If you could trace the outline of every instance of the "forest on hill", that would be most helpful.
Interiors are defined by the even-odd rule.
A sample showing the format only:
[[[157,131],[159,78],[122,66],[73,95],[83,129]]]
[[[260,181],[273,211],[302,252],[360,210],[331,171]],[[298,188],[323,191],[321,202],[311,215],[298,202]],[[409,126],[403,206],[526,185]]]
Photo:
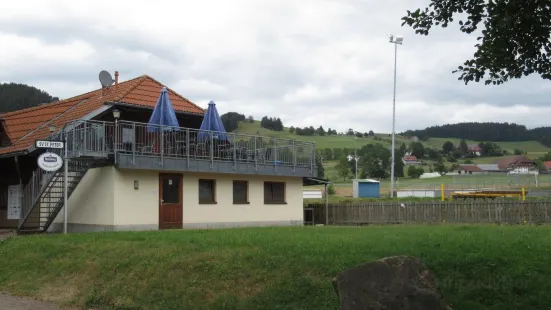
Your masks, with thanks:
[[[425,140],[429,138],[453,138],[480,141],[509,142],[528,141],[537,141],[551,148],[551,127],[539,127],[527,130],[526,126],[513,123],[483,122],[464,122],[462,123],[441,125],[439,126],[431,126],[421,130],[409,130],[402,133],[405,136],[417,136],[420,140]]]
[[[15,83],[0,83],[0,113],[4,113],[32,107],[42,104],[54,102],[59,100],[59,97],[54,97],[44,91],[28,85]]]

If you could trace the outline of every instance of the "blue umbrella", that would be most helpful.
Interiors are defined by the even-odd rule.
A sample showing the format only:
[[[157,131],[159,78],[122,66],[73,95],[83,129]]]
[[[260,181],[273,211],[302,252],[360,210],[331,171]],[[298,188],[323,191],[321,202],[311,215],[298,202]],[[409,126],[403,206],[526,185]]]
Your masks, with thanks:
[[[226,130],[225,129],[214,102],[210,101],[208,105],[208,108],[204,116],[197,139],[202,140],[210,138],[210,132],[213,132],[214,138],[220,140],[227,140]]]
[[[161,126],[168,126],[163,129],[166,131],[178,131],[179,124],[174,110],[166,87],[162,87],[161,93],[151,116],[148,122],[147,131],[150,132],[156,132],[160,131]]]

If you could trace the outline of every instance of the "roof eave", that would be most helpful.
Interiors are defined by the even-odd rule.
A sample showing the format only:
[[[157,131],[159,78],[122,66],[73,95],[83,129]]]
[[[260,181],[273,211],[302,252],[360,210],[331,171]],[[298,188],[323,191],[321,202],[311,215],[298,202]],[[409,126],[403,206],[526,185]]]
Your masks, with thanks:
[[[114,106],[129,107],[133,108],[149,110],[153,110],[154,108],[146,106],[138,105],[129,103],[121,102],[106,102],[103,104],[108,105],[114,107]],[[204,112],[200,113],[188,112],[186,112],[175,110],[175,113],[179,115],[201,116],[204,116]]]
[[[18,151],[10,153],[0,154],[0,158],[8,158],[17,156],[22,155],[26,155],[30,153],[29,150],[24,150],[22,151]]]

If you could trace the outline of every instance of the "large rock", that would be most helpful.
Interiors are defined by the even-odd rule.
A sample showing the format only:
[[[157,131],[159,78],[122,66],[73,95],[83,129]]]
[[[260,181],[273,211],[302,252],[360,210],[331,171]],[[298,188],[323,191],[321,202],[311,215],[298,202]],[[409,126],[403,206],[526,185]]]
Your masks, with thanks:
[[[339,310],[374,310],[379,309],[392,310],[396,309],[411,310],[452,310],[437,288],[433,274],[417,258],[405,256],[394,256],[360,265],[344,271],[333,278],[333,285],[339,298]]]

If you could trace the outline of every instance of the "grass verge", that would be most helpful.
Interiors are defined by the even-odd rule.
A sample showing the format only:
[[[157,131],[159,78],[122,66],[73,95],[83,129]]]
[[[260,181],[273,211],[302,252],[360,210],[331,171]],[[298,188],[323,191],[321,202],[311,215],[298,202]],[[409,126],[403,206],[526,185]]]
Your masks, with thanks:
[[[358,228],[326,227],[266,228],[188,231],[129,232],[32,236],[15,238],[0,243],[0,290],[78,306],[105,309],[335,309],[338,301],[329,281],[339,272],[357,264],[387,256],[404,254],[419,257],[435,272],[445,296],[452,302],[454,309],[548,309],[551,305],[548,293],[551,289],[551,265],[546,261],[551,245],[551,226],[472,226],[377,226]]]

